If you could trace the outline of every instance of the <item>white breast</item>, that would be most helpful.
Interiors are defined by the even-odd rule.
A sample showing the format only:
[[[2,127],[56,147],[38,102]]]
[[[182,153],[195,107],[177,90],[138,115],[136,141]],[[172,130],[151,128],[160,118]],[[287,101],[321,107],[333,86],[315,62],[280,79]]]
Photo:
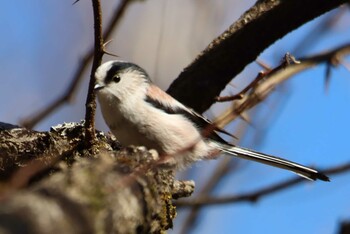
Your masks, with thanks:
[[[98,96],[104,118],[111,131],[122,145],[126,146],[131,145],[141,145],[145,146],[149,149],[156,149],[160,155],[165,155],[172,156],[181,167],[208,155],[211,148],[203,141],[199,132],[186,118],[180,115],[169,114],[157,109],[145,102],[141,103],[139,102],[131,103],[131,101],[138,99],[125,100],[121,103],[114,97],[103,92],[99,92]]]

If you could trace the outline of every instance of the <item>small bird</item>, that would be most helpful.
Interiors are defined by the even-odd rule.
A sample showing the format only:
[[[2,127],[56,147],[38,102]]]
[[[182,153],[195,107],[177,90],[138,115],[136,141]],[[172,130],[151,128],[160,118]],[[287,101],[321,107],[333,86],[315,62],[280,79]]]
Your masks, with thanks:
[[[222,153],[258,162],[291,171],[307,179],[329,181],[327,176],[311,168],[280,158],[237,146],[228,143],[219,136],[218,132],[229,134],[218,127],[207,119],[190,108],[185,106],[153,84],[145,70],[135,64],[124,61],[116,60],[107,62],[98,67],[95,74],[96,80],[95,90],[99,101],[104,119],[111,131],[123,146],[138,145],[157,150],[161,157],[166,158],[166,164],[181,169],[196,161],[204,159],[210,159]]]

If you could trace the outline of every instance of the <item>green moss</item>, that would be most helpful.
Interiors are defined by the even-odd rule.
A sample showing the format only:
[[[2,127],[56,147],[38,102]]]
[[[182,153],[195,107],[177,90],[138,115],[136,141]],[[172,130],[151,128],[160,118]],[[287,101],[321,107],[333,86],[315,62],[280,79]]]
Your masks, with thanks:
[[[173,227],[173,220],[176,216],[177,215],[176,211],[176,207],[172,204],[172,195],[169,193],[165,193],[160,196],[163,202],[161,216],[161,224],[164,229],[165,230],[166,230]]]

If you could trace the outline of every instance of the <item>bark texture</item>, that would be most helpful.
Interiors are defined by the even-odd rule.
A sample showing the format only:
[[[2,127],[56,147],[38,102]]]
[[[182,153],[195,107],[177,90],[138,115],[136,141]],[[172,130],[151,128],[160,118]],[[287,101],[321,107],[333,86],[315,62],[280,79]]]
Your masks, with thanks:
[[[95,155],[90,154],[78,145],[79,139],[83,133],[83,124],[66,124],[52,128],[50,132],[38,132],[3,124],[0,133],[2,158],[7,160],[2,160],[3,172],[1,176],[2,181],[0,207],[0,233],[160,233],[172,227],[172,221],[176,214],[175,208],[172,204],[173,198],[188,196],[193,192],[194,186],[191,182],[174,181],[174,174],[172,170],[160,169],[153,166],[158,156],[156,152],[147,150],[142,147],[133,147],[116,151],[112,149],[119,149],[118,145],[111,136],[107,136],[102,133],[98,133],[99,145]],[[24,178],[28,183],[21,183],[21,177],[27,176],[26,169],[31,169],[30,178]],[[13,173],[4,173],[8,171]]]

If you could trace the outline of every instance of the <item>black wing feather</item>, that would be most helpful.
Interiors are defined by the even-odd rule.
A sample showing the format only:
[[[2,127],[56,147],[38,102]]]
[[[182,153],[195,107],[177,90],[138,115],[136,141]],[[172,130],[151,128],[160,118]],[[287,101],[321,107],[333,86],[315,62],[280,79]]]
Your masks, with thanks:
[[[158,109],[160,109],[169,114],[179,114],[184,116],[190,120],[192,122],[201,130],[209,129],[209,131],[211,127],[214,131],[210,131],[212,132],[205,137],[207,137],[216,141],[223,143],[228,143],[220,137],[215,131],[220,132],[235,138],[233,135],[229,133],[224,130],[219,128],[212,123],[212,122],[188,107],[183,108],[179,107],[178,108],[174,108],[168,105],[164,105],[164,103],[158,100],[156,100],[149,96],[146,96],[146,97],[145,101],[152,105],[153,106]]]

